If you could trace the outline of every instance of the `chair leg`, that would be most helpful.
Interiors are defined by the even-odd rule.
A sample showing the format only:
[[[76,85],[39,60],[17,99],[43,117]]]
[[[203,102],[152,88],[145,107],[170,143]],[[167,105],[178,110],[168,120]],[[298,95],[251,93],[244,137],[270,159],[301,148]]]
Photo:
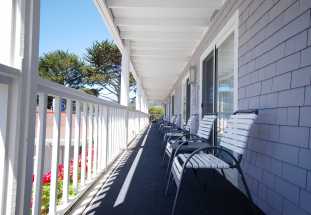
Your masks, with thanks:
[[[169,157],[168,164],[167,163],[166,175],[165,173],[166,177],[169,175],[170,171],[171,167],[170,169],[173,159],[173,151]]]
[[[253,203],[252,197],[250,191],[246,182],[246,180],[241,168],[239,167],[237,167],[238,170],[241,176],[242,182],[246,190],[247,195],[251,202]]]
[[[177,202],[180,192],[182,183],[183,175],[183,174],[182,172],[180,181],[177,185],[177,189],[174,200],[172,210],[171,215],[174,215],[175,213]]]
[[[242,170],[240,166],[237,167],[237,168],[239,172],[239,173],[241,176],[242,182],[246,190],[247,195],[250,201],[253,212],[253,214],[256,214],[255,204],[254,203],[249,189],[244,175]]]
[[[172,173],[170,173],[169,176],[165,190],[165,196],[167,196],[170,184],[170,183],[172,179]]]
[[[221,169],[221,172],[224,178],[226,179],[226,176],[223,169]]]
[[[162,164],[165,160],[166,154],[166,147],[168,143],[166,143],[165,146],[165,148],[162,155]]]

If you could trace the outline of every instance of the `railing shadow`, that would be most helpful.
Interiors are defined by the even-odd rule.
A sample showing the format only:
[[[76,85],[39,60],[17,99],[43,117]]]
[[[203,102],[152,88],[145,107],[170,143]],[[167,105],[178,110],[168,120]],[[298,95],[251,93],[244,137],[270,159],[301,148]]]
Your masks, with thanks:
[[[118,163],[121,164],[116,168],[98,190],[96,196],[91,202],[83,214],[104,214],[123,215],[127,214],[132,215],[163,215],[170,214],[174,196],[174,192],[170,192],[176,187],[172,185],[168,196],[163,195],[166,182],[165,172],[160,155],[160,146],[162,139],[156,127],[152,125],[147,137],[142,136],[137,145],[129,149],[127,157]],[[238,189],[233,186],[216,171],[207,171],[199,172],[199,177],[195,177],[192,172],[188,172],[185,177],[185,186],[183,186],[176,213],[180,215],[199,214],[212,214],[216,215],[227,214],[250,214],[251,208],[248,200]],[[133,172],[133,165],[135,167]]]

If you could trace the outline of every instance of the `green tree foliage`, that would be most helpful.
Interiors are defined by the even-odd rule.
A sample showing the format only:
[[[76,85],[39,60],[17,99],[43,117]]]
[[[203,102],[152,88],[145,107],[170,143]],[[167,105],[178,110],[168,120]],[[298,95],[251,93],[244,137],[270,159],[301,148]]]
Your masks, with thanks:
[[[121,71],[121,63],[122,55],[119,50],[117,46],[113,43],[107,40],[99,42],[99,41],[94,42],[91,47],[86,49],[85,59],[89,64],[90,67],[84,80],[87,85],[99,87],[100,91],[103,90],[109,94],[113,94],[118,102],[120,101],[120,93]],[[134,78],[131,73],[129,82],[130,90],[135,91],[136,82]]]
[[[83,85],[83,74],[82,70],[85,65],[79,58],[77,55],[67,52],[58,50],[56,51],[50,52],[40,57],[39,64],[39,74],[42,78],[59,83],[60,84],[77,89],[81,88]]]
[[[152,106],[149,108],[149,112],[150,118],[152,121],[157,120],[163,117],[164,113],[164,108],[160,106]]]
[[[72,88],[79,89],[89,94],[96,96],[102,95],[101,96],[106,97],[112,94],[118,103],[120,100],[121,64],[122,56],[117,46],[112,42],[107,40],[99,42],[99,41],[94,42],[91,47],[86,49],[85,61],[81,60],[77,55],[66,51],[58,50],[44,54],[39,61],[39,75],[43,78]],[[134,78],[130,72],[130,77],[129,84],[131,92],[136,92],[136,83]],[[133,98],[133,93],[130,93],[130,98],[132,95],[131,102],[135,102],[135,98]]]

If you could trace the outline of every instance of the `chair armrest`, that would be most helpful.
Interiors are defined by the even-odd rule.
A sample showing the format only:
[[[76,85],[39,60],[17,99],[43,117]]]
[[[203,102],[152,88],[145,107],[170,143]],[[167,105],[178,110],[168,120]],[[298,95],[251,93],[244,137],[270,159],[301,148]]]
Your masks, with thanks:
[[[182,141],[176,149],[174,154],[173,157],[175,157],[179,152],[183,146],[188,144],[191,143],[203,143],[205,142],[201,139],[200,139],[193,141],[194,140],[190,140]]]
[[[234,165],[231,166],[234,167],[239,166],[241,160],[237,160],[230,151],[227,150],[221,147],[217,146],[205,146],[207,147],[202,147],[196,150],[190,154],[190,155],[184,163],[183,165],[183,169],[186,165],[194,155],[199,153],[200,152],[204,150],[207,150],[208,152],[216,150],[221,151],[225,153],[234,161]]]

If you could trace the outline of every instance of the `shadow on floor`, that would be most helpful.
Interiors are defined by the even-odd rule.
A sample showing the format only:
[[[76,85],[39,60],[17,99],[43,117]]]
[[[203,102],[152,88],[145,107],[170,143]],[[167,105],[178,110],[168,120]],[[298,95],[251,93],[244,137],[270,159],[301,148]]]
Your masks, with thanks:
[[[176,188],[174,184],[171,185],[169,195],[164,197],[164,189],[166,184],[165,169],[161,159],[160,147],[162,139],[155,124],[150,129],[148,135],[144,137],[120,159],[119,164],[110,175],[106,181],[101,184],[96,196],[92,202],[84,213],[89,214],[126,215],[170,215],[172,204]],[[221,176],[213,171],[205,171],[199,173],[200,177],[198,180],[192,173],[186,176],[177,207],[176,215],[226,215],[244,215],[252,214],[250,205],[247,199],[239,190],[235,188]],[[262,214],[259,210],[256,214]]]

